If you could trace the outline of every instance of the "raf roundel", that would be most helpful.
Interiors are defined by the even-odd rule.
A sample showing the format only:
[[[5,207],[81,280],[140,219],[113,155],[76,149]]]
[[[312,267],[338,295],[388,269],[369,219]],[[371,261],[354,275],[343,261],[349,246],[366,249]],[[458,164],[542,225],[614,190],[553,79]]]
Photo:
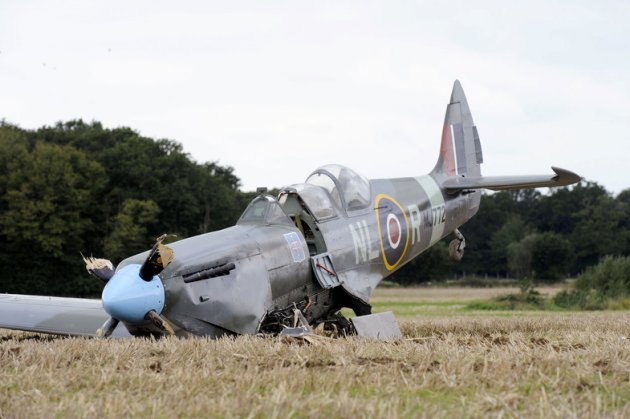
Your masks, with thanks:
[[[390,196],[383,194],[376,196],[375,205],[380,243],[385,267],[390,271],[396,268],[402,261],[406,253],[409,244],[408,227],[408,221],[404,211],[400,204]]]
[[[389,244],[392,249],[397,249],[400,243],[401,236],[400,232],[401,226],[400,222],[397,216],[393,214],[388,214],[387,219],[387,235],[389,240]]]

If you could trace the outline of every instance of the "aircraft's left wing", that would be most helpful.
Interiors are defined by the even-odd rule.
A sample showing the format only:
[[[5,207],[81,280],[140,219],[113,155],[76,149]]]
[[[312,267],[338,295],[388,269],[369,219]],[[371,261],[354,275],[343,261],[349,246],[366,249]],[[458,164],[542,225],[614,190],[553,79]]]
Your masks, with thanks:
[[[571,185],[581,180],[580,176],[570,171],[552,166],[552,170],[556,173],[552,175],[509,176],[450,177],[446,178],[442,183],[442,187],[449,193],[455,193],[463,190],[478,189],[502,190],[547,187],[555,187]]]
[[[100,300],[72,298],[50,297],[8,294],[0,294],[0,328],[74,336],[96,336],[96,332],[109,317],[102,307]],[[121,321],[111,336],[117,337],[127,337],[131,336]]]

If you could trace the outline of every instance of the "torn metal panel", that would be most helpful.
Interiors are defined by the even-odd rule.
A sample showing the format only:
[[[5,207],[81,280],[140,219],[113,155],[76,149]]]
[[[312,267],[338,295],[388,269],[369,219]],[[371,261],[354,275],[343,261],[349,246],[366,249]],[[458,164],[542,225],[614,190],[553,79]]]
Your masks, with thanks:
[[[293,309],[294,317],[294,323],[293,325],[295,329],[295,327],[299,327],[303,328],[308,332],[312,332],[312,329],[309,324],[307,320],[301,311],[297,309]]]
[[[291,337],[296,338],[300,338],[310,334],[312,332],[305,327],[301,326],[298,327],[296,327],[284,328],[280,333],[281,336]]]
[[[392,312],[386,312],[355,317],[350,319],[359,336],[372,339],[391,340],[403,338],[398,324]]]
[[[313,333],[311,328],[306,319],[300,310],[294,309],[293,327],[284,327],[280,333],[280,337],[287,340],[292,341],[302,341],[310,343],[314,343],[315,342]]]
[[[314,338],[313,331],[306,318],[303,314],[301,310],[297,309],[293,309],[293,326],[291,327],[284,326],[284,327],[279,334],[281,338],[303,340],[310,343],[314,343]]]

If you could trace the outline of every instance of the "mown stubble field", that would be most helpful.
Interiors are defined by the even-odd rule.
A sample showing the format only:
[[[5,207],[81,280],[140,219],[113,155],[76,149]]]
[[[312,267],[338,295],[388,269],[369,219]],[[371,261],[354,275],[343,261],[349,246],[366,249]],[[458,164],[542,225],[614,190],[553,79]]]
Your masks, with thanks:
[[[406,339],[395,342],[366,341],[356,338],[342,339],[318,338],[314,345],[283,341],[277,338],[240,337],[232,339],[95,340],[57,337],[6,331],[0,332],[0,417],[115,417],[126,416],[153,417],[364,417],[460,417],[499,416],[560,417],[630,417],[630,338],[630,312],[471,312],[453,305],[452,289],[441,299],[435,296],[423,301],[421,290],[404,291],[404,299],[395,299],[388,290],[375,295],[376,307],[404,303],[400,324]],[[419,304],[446,308],[443,315],[406,315],[410,296],[415,293]]]

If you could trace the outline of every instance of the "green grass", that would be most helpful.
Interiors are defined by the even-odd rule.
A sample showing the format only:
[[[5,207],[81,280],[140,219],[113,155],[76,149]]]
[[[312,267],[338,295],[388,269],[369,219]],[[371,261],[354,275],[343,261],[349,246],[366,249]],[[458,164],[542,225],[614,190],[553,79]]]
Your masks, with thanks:
[[[539,298],[526,299],[522,300],[518,297],[520,292],[518,287],[485,288],[450,287],[446,288],[432,287],[428,288],[418,287],[416,288],[389,288],[385,289],[377,288],[371,301],[374,313],[392,311],[397,318],[437,317],[464,316],[476,315],[480,312],[495,311],[494,316],[511,316],[512,314],[499,312],[506,311],[524,313],[541,310],[558,309],[551,304],[547,304],[546,296],[553,296],[562,289],[555,287],[542,287]],[[344,309],[343,314],[349,318],[355,315],[350,309]]]
[[[465,308],[465,304],[455,301],[444,301],[442,302],[419,303],[407,302],[379,302],[374,304],[373,308],[375,312],[393,311],[397,317],[411,317],[423,315],[426,316],[446,316],[460,313]]]
[[[467,304],[460,301],[419,302],[401,301],[380,301],[372,304],[373,312],[378,313],[388,311],[392,311],[397,318],[412,318],[420,316],[449,316],[466,314],[466,310]],[[355,316],[351,309],[345,309],[341,311],[347,318]]]

